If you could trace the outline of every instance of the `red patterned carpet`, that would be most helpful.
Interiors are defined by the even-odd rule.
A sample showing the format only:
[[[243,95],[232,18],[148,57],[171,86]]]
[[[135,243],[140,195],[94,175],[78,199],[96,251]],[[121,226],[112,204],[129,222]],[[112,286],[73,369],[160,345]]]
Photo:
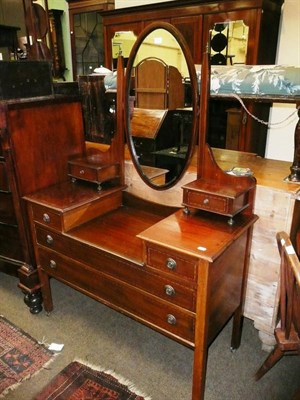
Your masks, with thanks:
[[[122,379],[114,377],[110,372],[105,372],[94,369],[77,361],[73,361],[56,376],[53,379],[41,393],[34,398],[34,400],[108,400],[151,400],[150,397],[145,397],[144,395],[135,393],[133,391],[138,392],[127,382],[123,382]]]
[[[11,390],[18,385],[24,380],[33,376],[49,363],[54,358],[54,353],[50,351],[44,346],[40,344],[28,334],[15,326],[4,317],[0,316],[0,397],[4,396],[9,390]]]

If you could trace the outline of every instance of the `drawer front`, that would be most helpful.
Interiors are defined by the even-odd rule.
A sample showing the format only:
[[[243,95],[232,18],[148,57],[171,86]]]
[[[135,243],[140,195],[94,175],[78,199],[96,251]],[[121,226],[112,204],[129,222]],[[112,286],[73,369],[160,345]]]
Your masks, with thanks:
[[[225,198],[205,193],[201,193],[193,191],[188,191],[187,196],[187,202],[189,206],[198,208],[219,213],[223,213],[227,214],[229,211],[229,207],[228,200],[225,196]]]
[[[72,163],[69,167],[69,174],[75,178],[87,180],[93,182],[97,182],[97,172],[95,169],[87,167],[83,167],[79,165],[72,165]]]
[[[132,264],[121,258],[115,257],[107,253],[78,242],[74,243],[73,239],[46,230],[38,227],[36,229],[38,243],[43,246],[72,258],[82,263],[86,263],[86,253],[88,257],[89,266],[94,269],[133,285],[165,300],[191,311],[195,311],[196,303],[196,289],[191,285],[188,287],[165,276],[161,276],[156,273],[149,272],[149,268]],[[43,250],[43,254],[47,254],[47,249],[41,249]]]
[[[62,224],[61,215],[54,212],[50,209],[46,208],[45,207],[33,204],[31,207],[32,207],[32,212],[34,221],[38,222],[59,231],[62,229]]]
[[[5,163],[4,161],[0,161],[0,191],[2,191],[9,192],[10,190],[8,181],[7,176]]]
[[[6,193],[0,192],[0,222],[8,224],[15,225],[17,224],[16,218],[13,201],[11,193]]]
[[[173,251],[169,251],[168,249],[148,243],[147,242],[146,247],[147,264],[149,267],[157,269],[166,273],[172,274],[173,278],[183,278],[191,281],[196,282],[197,278],[197,269],[198,259],[184,255],[178,252]]]
[[[41,268],[49,275],[70,284],[100,301],[105,303],[122,312],[160,330],[167,331],[172,335],[179,337],[189,342],[194,342],[194,333],[195,315],[175,305],[169,303],[126,283],[107,275],[101,273],[69,258],[66,258],[54,252],[47,252],[47,250],[39,249],[40,261]]]
[[[75,178],[80,179],[86,180],[92,182],[100,183],[108,180],[113,179],[119,176],[119,165],[115,164],[105,166],[101,167],[94,167],[78,165],[74,162],[75,163],[69,163],[69,175]]]

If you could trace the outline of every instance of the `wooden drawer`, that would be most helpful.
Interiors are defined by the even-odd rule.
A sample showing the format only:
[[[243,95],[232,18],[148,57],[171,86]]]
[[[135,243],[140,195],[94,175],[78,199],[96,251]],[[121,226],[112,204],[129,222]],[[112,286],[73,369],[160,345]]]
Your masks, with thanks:
[[[86,158],[79,159],[72,161],[68,161],[69,175],[72,177],[78,179],[96,183],[100,184],[101,183],[109,180],[114,179],[120,175],[120,168],[119,164],[102,165],[96,163],[91,160],[91,156]]]
[[[32,211],[33,220],[37,222],[45,225],[56,230],[61,231],[63,227],[62,225],[62,221],[61,214],[43,206],[37,205],[33,204],[35,205],[31,205]]]
[[[71,238],[48,231],[39,227],[36,228],[38,244],[65,255],[78,261],[84,264],[86,263],[86,254],[89,254],[88,261],[90,267],[94,269],[133,285],[165,300],[191,311],[195,311],[196,305],[196,292],[195,285],[186,286],[167,277],[152,272],[147,268],[129,263],[125,260],[82,243],[76,242]],[[44,265],[49,265],[51,256],[49,250],[40,248],[39,253],[43,256]]]
[[[196,282],[197,276],[197,265],[198,261],[196,258],[190,257],[174,251],[170,251],[166,248],[154,245],[151,243],[146,243],[146,248],[147,266],[157,269],[166,273],[172,274],[173,277],[182,278]]]
[[[96,217],[111,211],[120,207],[122,199],[122,194],[121,189],[117,191],[108,193],[108,195],[99,196],[98,194],[90,201],[83,201],[82,204],[77,204],[75,200],[66,205],[60,205],[60,207],[47,207],[39,203],[30,203],[29,209],[31,209],[32,217],[34,221],[56,230],[66,232],[82,224],[83,224]]]
[[[8,224],[15,225],[17,224],[14,207],[13,201],[11,193],[6,193],[0,192],[0,222]]]
[[[199,209],[232,217],[246,208],[249,204],[249,192],[255,188],[254,181],[249,177],[243,176],[231,184],[227,183],[223,186],[218,185],[218,178],[214,181],[207,181],[199,179],[183,186],[183,205],[189,208],[189,207]],[[225,177],[229,180],[233,180],[237,178],[226,174]]]
[[[173,336],[181,338],[185,341],[194,342],[194,333],[195,315],[192,313],[177,306],[152,295],[138,288],[90,268],[83,264],[68,258],[63,257],[55,252],[48,252],[39,248],[40,262],[41,268],[48,274],[62,281],[100,301],[154,328],[162,331],[166,331]]]
[[[229,205],[228,204],[228,198],[209,194],[205,193],[199,193],[191,191],[188,194],[188,198],[187,203],[188,201],[189,206],[193,207],[194,206],[203,209],[213,211],[219,213],[223,213],[227,214]]]
[[[248,196],[244,193],[235,199],[210,194],[206,193],[202,193],[191,191],[189,191],[185,203],[192,207],[223,214],[228,215],[235,215],[236,212],[242,209],[247,206],[248,202]]]
[[[5,163],[4,161],[0,161],[0,191],[2,191],[9,192],[10,190],[8,181],[7,176]]]

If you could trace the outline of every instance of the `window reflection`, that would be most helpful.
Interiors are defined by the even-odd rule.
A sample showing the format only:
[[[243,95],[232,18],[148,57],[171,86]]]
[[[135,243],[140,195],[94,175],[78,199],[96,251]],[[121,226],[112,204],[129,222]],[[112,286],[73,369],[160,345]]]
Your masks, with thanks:
[[[245,25],[241,19],[236,21],[224,22],[216,23],[211,32],[211,65],[223,65],[244,64],[246,63],[248,40],[249,27]]]

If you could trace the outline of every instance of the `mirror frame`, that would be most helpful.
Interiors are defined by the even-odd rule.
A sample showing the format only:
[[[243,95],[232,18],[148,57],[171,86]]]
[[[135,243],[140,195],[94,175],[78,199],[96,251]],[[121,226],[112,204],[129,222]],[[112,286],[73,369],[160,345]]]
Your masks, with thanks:
[[[124,109],[126,141],[128,146],[132,161],[136,170],[143,181],[151,188],[157,190],[163,190],[168,189],[175,185],[183,176],[189,164],[193,154],[197,137],[197,123],[199,111],[199,100],[197,79],[195,65],[188,45],[183,36],[175,26],[167,22],[160,21],[152,23],[145,27],[145,28],[138,37],[130,53],[126,69],[125,84]],[[182,51],[186,61],[191,81],[192,103],[193,116],[192,119],[192,129],[191,136],[185,160],[185,164],[178,176],[162,185],[155,185],[150,180],[143,172],[141,166],[138,161],[130,129],[130,111],[129,96],[130,94],[132,69],[134,64],[135,57],[140,47],[148,35],[158,29],[163,29],[169,32],[177,41]]]

